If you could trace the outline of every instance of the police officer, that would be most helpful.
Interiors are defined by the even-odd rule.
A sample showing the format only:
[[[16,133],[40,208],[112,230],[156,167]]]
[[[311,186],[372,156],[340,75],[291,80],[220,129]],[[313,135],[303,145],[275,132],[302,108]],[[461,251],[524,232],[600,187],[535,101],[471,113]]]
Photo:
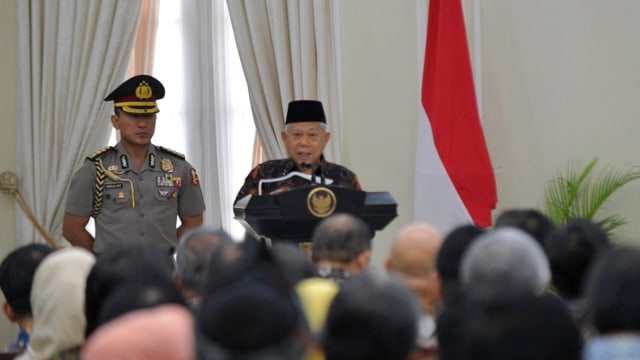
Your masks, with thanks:
[[[202,223],[205,206],[196,170],[186,161],[184,155],[150,143],[154,134],[158,109],[156,101],[164,97],[165,89],[157,79],[148,75],[137,75],[125,81],[106,97],[104,101],[114,101],[114,113],[111,117],[112,126],[120,132],[120,140],[115,147],[107,147],[90,154],[79,170],[74,174],[69,188],[63,224],[63,235],[73,245],[88,249],[98,254],[114,244],[135,241],[164,246],[171,253],[175,247],[179,237],[184,231]],[[95,239],[85,228],[91,215],[95,220]],[[177,216],[182,224],[176,229]]]

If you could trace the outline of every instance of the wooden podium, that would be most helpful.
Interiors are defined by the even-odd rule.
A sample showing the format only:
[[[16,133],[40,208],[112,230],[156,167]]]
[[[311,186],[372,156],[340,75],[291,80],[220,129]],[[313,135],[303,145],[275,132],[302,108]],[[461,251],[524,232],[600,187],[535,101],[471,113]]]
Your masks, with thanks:
[[[388,192],[367,192],[329,185],[310,185],[289,190],[273,195],[247,196],[239,200],[234,206],[234,216],[249,232],[275,241],[286,240],[298,243],[309,242],[313,231],[318,222],[332,214],[343,213],[351,214],[361,218],[375,231],[383,229],[387,224],[397,216],[397,204]]]

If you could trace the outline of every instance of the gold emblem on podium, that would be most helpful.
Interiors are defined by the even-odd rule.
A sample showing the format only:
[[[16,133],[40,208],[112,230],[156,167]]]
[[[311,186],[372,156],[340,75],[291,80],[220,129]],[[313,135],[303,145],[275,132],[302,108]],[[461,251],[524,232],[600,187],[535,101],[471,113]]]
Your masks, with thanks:
[[[337,205],[336,198],[335,194],[328,188],[324,187],[317,187],[309,192],[307,199],[307,206],[310,213],[317,217],[322,218],[330,216],[335,210]]]

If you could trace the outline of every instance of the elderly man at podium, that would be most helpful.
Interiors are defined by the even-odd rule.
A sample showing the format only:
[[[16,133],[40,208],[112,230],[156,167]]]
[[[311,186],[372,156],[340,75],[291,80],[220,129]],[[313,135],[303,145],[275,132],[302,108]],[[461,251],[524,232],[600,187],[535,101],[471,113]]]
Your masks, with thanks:
[[[281,137],[286,147],[289,157],[284,159],[269,160],[258,165],[252,169],[236,197],[234,203],[248,195],[272,194],[293,188],[320,182],[358,190],[362,190],[357,177],[352,171],[340,165],[329,162],[324,159],[323,151],[330,138],[331,133],[327,131],[327,125],[322,103],[314,100],[296,100],[289,103],[285,124],[285,130],[281,132]]]

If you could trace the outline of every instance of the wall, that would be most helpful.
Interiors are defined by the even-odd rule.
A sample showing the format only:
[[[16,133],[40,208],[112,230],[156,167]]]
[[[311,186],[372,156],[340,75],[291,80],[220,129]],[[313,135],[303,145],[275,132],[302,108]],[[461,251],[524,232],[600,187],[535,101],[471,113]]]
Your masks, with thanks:
[[[357,173],[363,187],[366,191],[389,191],[398,204],[399,216],[382,231],[377,233],[374,240],[372,265],[379,268],[388,251],[391,239],[400,226],[410,221],[413,215],[413,201],[412,197],[415,137],[418,115],[418,96],[419,82],[416,75],[418,69],[415,3],[410,1],[362,0],[341,1],[342,60],[343,112],[343,157],[345,164]]]
[[[499,209],[521,206],[535,206],[541,201],[545,181],[572,162],[584,165],[597,156],[601,165],[609,164],[621,169],[640,163],[638,158],[640,126],[640,109],[637,105],[640,92],[640,34],[637,30],[636,14],[640,11],[640,3],[632,0],[605,3],[594,0],[569,0],[560,2],[547,0],[543,1],[482,1],[482,40],[483,116],[488,143],[496,171],[499,193]],[[631,183],[612,197],[607,209],[630,220],[620,231],[624,241],[637,241],[640,228],[640,214],[637,201],[640,183]]]
[[[15,144],[15,122],[17,111],[16,90],[17,76],[17,40],[16,5],[14,1],[0,1],[0,44],[3,44],[3,50],[0,56],[0,102],[0,142],[2,146],[0,150],[0,172],[9,171],[15,171],[16,161]],[[2,236],[0,240],[0,260],[15,247],[15,202],[13,196],[0,194],[0,229],[2,229]],[[16,327],[9,323],[4,316],[0,314],[0,346],[9,342],[16,333]]]

